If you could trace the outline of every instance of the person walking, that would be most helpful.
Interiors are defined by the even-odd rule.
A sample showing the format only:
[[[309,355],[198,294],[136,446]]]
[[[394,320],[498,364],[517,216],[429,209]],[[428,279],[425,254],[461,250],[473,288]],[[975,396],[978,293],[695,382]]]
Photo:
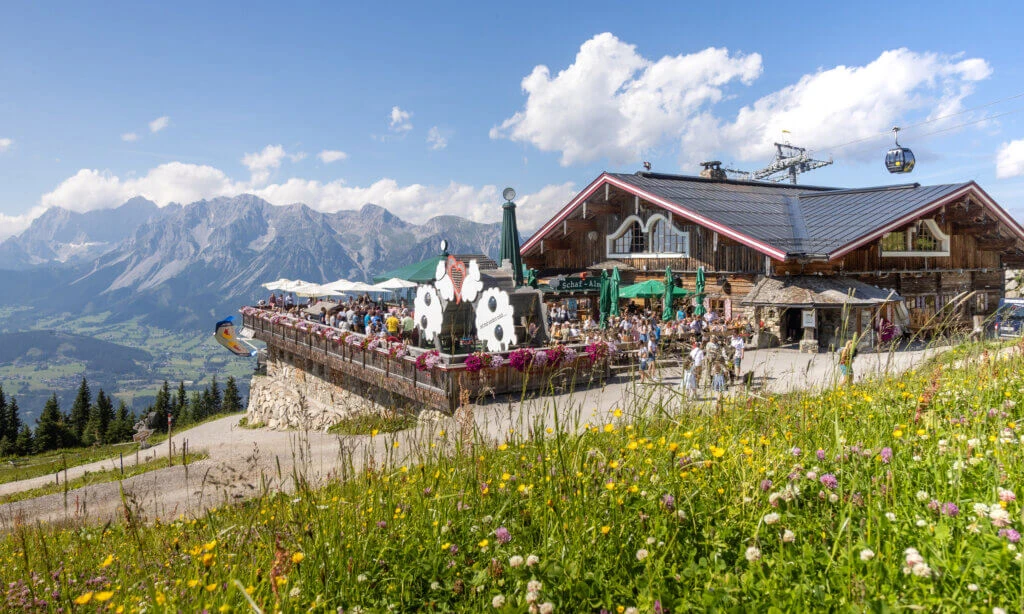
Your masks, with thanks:
[[[853,363],[856,353],[856,338],[847,341],[840,353],[839,362],[840,373],[842,377],[842,384],[848,386],[852,385],[854,377],[853,367]]]
[[[702,366],[705,356],[705,354],[699,343],[694,342],[690,351],[689,356],[693,363],[693,374],[695,381],[699,383],[702,372]]]

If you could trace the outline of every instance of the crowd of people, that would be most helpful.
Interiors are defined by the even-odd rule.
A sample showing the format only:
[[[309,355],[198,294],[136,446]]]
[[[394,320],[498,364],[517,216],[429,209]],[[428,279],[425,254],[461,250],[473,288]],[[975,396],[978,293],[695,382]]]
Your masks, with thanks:
[[[283,293],[279,296],[273,292],[266,301],[259,301],[262,307],[289,314],[340,330],[385,337],[398,341],[415,342],[416,330],[412,310],[403,300],[395,304],[389,304],[366,295],[351,298],[346,301],[335,303],[318,302],[312,297],[304,301],[300,301],[290,294]]]

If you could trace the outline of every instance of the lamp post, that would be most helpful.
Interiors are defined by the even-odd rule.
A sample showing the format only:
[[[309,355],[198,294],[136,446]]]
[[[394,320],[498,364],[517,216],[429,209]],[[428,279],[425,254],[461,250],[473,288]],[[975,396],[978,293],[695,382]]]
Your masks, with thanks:
[[[522,261],[520,251],[520,241],[515,212],[516,206],[513,201],[516,196],[514,188],[508,187],[501,193],[506,202],[502,205],[503,213],[501,239],[499,255],[500,264],[504,266],[507,260],[510,264],[514,281],[516,287],[523,285]]]

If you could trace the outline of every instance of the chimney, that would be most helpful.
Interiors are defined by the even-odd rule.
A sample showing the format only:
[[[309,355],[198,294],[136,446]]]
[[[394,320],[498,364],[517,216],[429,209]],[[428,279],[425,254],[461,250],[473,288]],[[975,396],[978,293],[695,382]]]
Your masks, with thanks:
[[[703,169],[700,173],[700,177],[716,180],[721,180],[723,181],[727,179],[726,172],[721,167],[721,161],[706,161],[701,163]]]

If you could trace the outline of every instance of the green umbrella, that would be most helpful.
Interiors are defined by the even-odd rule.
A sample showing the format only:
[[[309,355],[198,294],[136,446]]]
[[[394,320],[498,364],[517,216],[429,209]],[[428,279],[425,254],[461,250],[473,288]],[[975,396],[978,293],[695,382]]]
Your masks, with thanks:
[[[530,268],[527,272],[527,276],[526,285],[527,285],[535,289],[538,287],[538,280],[536,274],[536,269]]]
[[[672,307],[673,292],[674,284],[673,284],[671,268],[667,266],[665,273],[665,289],[663,301],[664,301],[662,319],[664,321],[669,321],[673,319],[674,315]]]
[[[610,284],[606,270],[602,270],[601,277],[599,304],[600,313],[599,316],[599,324],[601,329],[607,328],[607,320],[611,305]]]
[[[697,272],[695,289],[696,299],[696,304],[693,312],[695,316],[703,316],[706,312],[704,306],[705,276],[703,267],[699,267]]]
[[[516,204],[508,200],[503,206],[503,215],[499,253],[499,263],[510,261],[516,287],[523,285],[522,262],[520,252],[520,239],[516,219]]]
[[[616,266],[613,270],[610,281],[609,298],[610,304],[609,315],[614,316],[619,316],[620,282],[620,274],[618,269]]]

